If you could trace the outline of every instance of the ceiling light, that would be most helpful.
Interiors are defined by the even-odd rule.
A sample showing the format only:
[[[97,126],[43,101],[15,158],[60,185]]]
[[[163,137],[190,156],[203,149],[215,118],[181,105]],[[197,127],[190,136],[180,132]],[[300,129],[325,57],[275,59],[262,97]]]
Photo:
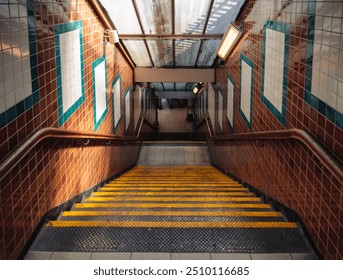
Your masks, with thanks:
[[[202,84],[200,81],[199,84],[198,82],[194,88],[193,87],[193,92],[194,94],[198,94],[199,92],[202,88]]]
[[[226,59],[238,41],[242,34],[242,31],[232,24],[231,23],[223,37],[218,49],[217,54],[223,61]]]

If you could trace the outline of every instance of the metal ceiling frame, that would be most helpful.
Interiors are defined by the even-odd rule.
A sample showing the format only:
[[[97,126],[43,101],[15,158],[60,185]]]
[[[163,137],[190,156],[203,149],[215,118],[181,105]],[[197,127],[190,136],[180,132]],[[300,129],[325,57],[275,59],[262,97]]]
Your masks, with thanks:
[[[222,38],[224,34],[119,34],[119,38],[123,40],[168,40],[173,39],[171,40],[179,39],[183,39],[187,40],[187,39],[191,40],[192,39],[205,40],[218,39],[222,39]]]
[[[199,69],[211,67],[212,69],[216,64],[216,60],[215,58],[211,66],[197,66],[202,61],[203,57],[201,55],[206,49],[207,44],[203,41],[220,40],[223,38],[223,34],[216,34],[206,33],[211,21],[212,12],[216,6],[216,0],[208,0],[207,14],[205,11],[206,7],[203,7],[203,17],[188,25],[193,25],[196,23],[198,33],[196,34],[191,31],[187,34],[187,29],[184,34],[176,34],[176,0],[170,0],[171,16],[170,18],[171,22],[171,34],[146,34],[147,30],[144,30],[144,20],[142,12],[139,8],[139,4],[138,0],[132,0],[127,2],[132,4],[136,19],[142,34],[123,34],[119,33],[120,44],[118,44],[120,49],[124,54],[127,59],[131,62],[131,66],[137,67],[136,66],[126,46],[126,41],[139,41],[143,40],[146,49],[149,56],[151,67],[154,68],[160,63],[160,56],[154,62],[155,51],[152,45],[150,44],[152,40],[169,40],[173,43],[171,44],[172,60],[170,65],[170,61],[164,66],[158,68],[180,68],[177,64],[177,41],[182,41],[187,42],[187,40],[195,42],[198,40],[198,49],[192,49],[194,57],[195,55],[195,60],[194,64],[187,66]],[[89,0],[89,2],[99,10],[100,5],[103,11],[101,14],[106,14],[107,20],[108,18],[111,24],[105,24],[105,26],[110,26],[115,27],[111,19],[111,18],[101,4],[94,4],[100,2],[100,0]],[[250,1],[249,0],[245,0],[240,8],[240,10],[236,18],[240,17],[242,12]],[[170,56],[170,45],[163,53],[159,55],[165,55],[167,51]],[[209,61],[202,64],[207,65]],[[213,48],[210,52],[214,52]]]

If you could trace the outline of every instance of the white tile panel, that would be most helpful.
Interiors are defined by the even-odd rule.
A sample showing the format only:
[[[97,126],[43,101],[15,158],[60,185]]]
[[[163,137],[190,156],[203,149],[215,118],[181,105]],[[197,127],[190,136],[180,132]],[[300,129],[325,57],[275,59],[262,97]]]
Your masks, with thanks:
[[[0,39],[0,62],[1,72],[0,70],[1,96],[3,101],[0,110],[1,114],[23,100],[27,97],[32,94],[32,91],[26,93],[22,91],[26,84],[30,84],[31,89],[31,71],[24,75],[23,63],[28,70],[30,70],[28,35],[27,14],[28,13],[22,12],[20,17],[19,10],[26,10],[26,6],[19,6],[17,2],[15,2],[10,5],[1,5],[0,14],[0,30],[1,34]],[[21,26],[21,32],[17,32],[18,26]],[[27,56],[28,62],[24,61]]]
[[[60,39],[60,47],[61,67],[62,89],[62,101],[63,113],[65,113],[82,95],[81,63],[80,44],[80,31],[81,30],[77,29],[72,31],[66,32],[59,35]]]
[[[251,116],[251,96],[252,94],[251,89],[252,83],[251,85],[252,77],[252,68],[243,60],[241,60],[242,65],[241,82],[241,89],[240,108],[241,110],[249,122],[250,122]]]
[[[284,62],[285,51],[284,53],[285,45],[285,35],[284,33],[267,28],[266,31],[265,59],[264,82],[264,96],[281,114],[282,112],[283,86],[284,66],[285,60]]]
[[[342,89],[340,85],[343,80],[343,73],[342,36],[341,34],[343,25],[343,20],[342,16],[343,10],[343,2],[339,1],[333,3],[329,2],[316,2],[316,9],[314,37],[312,72],[311,93],[316,97],[343,115],[343,107],[338,97],[342,94]],[[335,14],[334,18],[330,17]]]
[[[131,118],[130,120],[131,113],[131,109],[130,104],[131,106],[130,101],[131,103],[130,96],[130,89],[128,89],[128,91],[126,95],[125,96],[125,116],[126,130],[127,130],[130,124]]]
[[[133,94],[134,96],[134,127],[136,130],[138,122],[140,114],[141,114],[141,107],[142,93],[142,89],[138,86],[137,85]]]
[[[223,96],[221,91],[219,91],[218,94],[218,121],[220,129],[222,130],[223,118]]]
[[[107,108],[107,104],[106,83],[106,77],[105,60],[104,60],[96,66],[94,70],[95,80],[95,110],[96,122],[99,122],[102,116],[105,112]]]
[[[233,109],[234,111],[234,84],[229,80],[231,79],[227,79],[228,82],[227,87],[227,117],[232,127],[233,127],[233,122],[234,114]]]
[[[215,120],[215,92],[211,83],[209,83],[208,88],[209,86],[208,97],[208,111],[211,122],[214,128]]]
[[[116,128],[120,120],[121,116],[121,88],[120,79],[119,77],[113,86],[112,91],[114,106],[114,127]]]

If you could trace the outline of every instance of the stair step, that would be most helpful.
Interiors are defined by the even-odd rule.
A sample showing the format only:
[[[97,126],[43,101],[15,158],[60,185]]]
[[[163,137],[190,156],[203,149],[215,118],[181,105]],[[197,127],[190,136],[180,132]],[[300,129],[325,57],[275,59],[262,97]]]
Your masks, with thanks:
[[[157,186],[155,187],[164,186],[177,187],[179,186],[181,187],[186,186],[184,187],[190,186],[188,187],[197,186],[201,186],[226,187],[230,186],[234,187],[238,187],[242,186],[242,184],[236,183],[217,183],[212,181],[210,182],[193,182],[195,181],[184,182],[184,181],[176,183],[171,179],[169,180],[171,181],[159,182],[144,181],[134,182],[119,182],[109,183],[104,186],[106,186],[110,187],[119,186],[152,186],[150,187]]]
[[[220,217],[218,216],[225,217],[282,217],[282,214],[279,212],[265,212],[243,211],[152,211],[154,210],[146,211],[141,211],[143,210],[137,211],[79,211],[75,210],[73,211],[67,211],[63,213],[62,217],[71,217],[94,216],[156,216],[160,217],[167,216],[199,216]]]
[[[242,208],[271,209],[270,204],[242,203],[234,203],[230,204],[226,203],[225,204],[221,203],[211,203],[213,204],[205,203],[115,203],[117,204],[111,203],[80,203],[75,205],[75,209],[86,208],[122,208],[120,207],[131,208],[224,208],[222,209],[229,208]]]
[[[122,227],[155,228],[296,228],[298,224],[290,222],[178,222],[160,221],[156,222],[140,221],[51,221],[46,224],[46,227]]]
[[[240,196],[253,196],[254,194],[250,192],[223,192],[219,193],[207,192],[199,192],[195,191],[191,192],[186,191],[182,192],[178,191],[172,192],[174,191],[163,191],[165,192],[157,191],[152,191],[154,192],[149,191],[141,192],[143,191],[137,192],[139,191],[114,192],[98,191],[100,192],[96,192],[91,196],[95,197],[99,197],[110,196],[117,197],[126,196],[124,197],[131,196],[129,197],[136,196],[152,196],[156,197],[161,196],[196,196],[215,197],[219,197]]]
[[[260,217],[254,216],[199,216],[194,213],[193,216],[159,216],[155,215],[151,216],[149,215],[121,216],[117,215],[101,216],[71,216],[64,216],[59,220],[68,221],[118,221],[116,222],[125,221],[146,221],[157,222],[161,221],[178,222],[286,222],[282,217],[272,217],[264,216]]]
[[[174,202],[172,201],[181,202],[205,202],[203,203],[212,202],[253,202],[262,201],[257,197],[193,197],[189,197],[177,196],[173,195],[172,197],[141,197],[143,196],[135,197],[131,196],[127,197],[122,197],[124,196],[118,197],[90,197],[85,199],[85,202],[117,202],[124,203],[127,201],[143,201],[141,202],[149,201],[158,202],[169,201]]]
[[[141,191],[149,191],[147,190],[156,191],[174,191],[172,190],[179,191],[211,191],[215,192],[222,191],[228,191],[226,192],[233,191],[240,191],[247,190],[247,188],[241,187],[189,187],[141,187],[137,186],[133,187],[105,187],[107,186],[100,188],[99,191],[130,191],[134,190]]]
[[[152,167],[138,166],[102,187],[82,202],[74,204],[72,209],[60,215],[59,220],[50,222],[46,225],[38,237],[40,241],[34,244],[33,249],[44,251],[82,251],[93,252],[100,251],[123,252],[141,251],[148,252],[233,252],[306,252],[307,248],[301,232],[297,228],[296,223],[286,221],[282,213],[274,211],[270,205],[264,203],[244,186],[210,166],[156,166]]]

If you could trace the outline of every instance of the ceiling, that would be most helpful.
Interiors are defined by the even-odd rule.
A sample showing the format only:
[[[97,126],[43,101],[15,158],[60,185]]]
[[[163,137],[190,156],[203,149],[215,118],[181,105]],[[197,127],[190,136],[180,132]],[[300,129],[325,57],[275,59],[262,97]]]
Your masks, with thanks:
[[[118,31],[121,42],[137,67],[212,67],[221,38],[230,23],[235,20],[242,6],[246,0],[135,0],[98,0],[111,19]],[[175,91],[177,86],[182,90],[188,89],[186,84],[164,83],[160,85],[163,90],[170,88]]]

